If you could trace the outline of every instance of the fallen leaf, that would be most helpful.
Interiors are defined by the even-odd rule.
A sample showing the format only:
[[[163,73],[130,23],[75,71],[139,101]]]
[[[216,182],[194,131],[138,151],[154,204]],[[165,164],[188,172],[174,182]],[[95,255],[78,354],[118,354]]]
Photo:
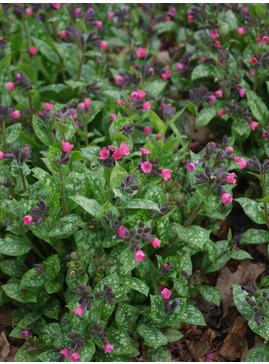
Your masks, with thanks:
[[[4,358],[8,356],[10,352],[10,345],[7,339],[5,332],[1,332],[0,337],[0,343],[1,353],[1,357]]]

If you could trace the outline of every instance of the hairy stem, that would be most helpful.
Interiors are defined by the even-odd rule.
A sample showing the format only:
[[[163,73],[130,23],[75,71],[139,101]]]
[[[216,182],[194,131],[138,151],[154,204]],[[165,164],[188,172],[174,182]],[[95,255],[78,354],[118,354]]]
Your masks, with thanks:
[[[65,184],[61,183],[61,193],[63,208],[65,216],[69,214],[68,213],[66,202],[65,196],[64,185]],[[59,169],[59,173],[60,181],[64,180],[63,179],[63,176],[61,170],[62,169]]]
[[[111,168],[108,168],[108,173],[107,186],[106,201],[109,201],[110,195],[110,182],[111,172]]]

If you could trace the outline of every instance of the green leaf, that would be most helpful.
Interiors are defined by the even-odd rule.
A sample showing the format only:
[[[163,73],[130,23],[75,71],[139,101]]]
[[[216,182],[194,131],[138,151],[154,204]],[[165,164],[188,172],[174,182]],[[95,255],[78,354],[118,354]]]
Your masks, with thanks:
[[[79,352],[80,362],[92,362],[92,358],[95,352],[95,346],[93,342],[88,340],[86,340],[84,346],[80,348]]]
[[[253,257],[247,252],[243,250],[231,250],[229,253],[230,257],[236,260],[253,259]]]
[[[245,362],[269,362],[269,347],[265,344],[261,344],[250,351],[245,359]],[[260,5],[259,3],[258,5]]]
[[[220,305],[221,297],[220,291],[217,289],[211,286],[205,285],[203,285],[198,288],[198,289],[201,295],[209,302],[214,304],[218,306]]]
[[[38,354],[38,359],[43,362],[56,362],[59,357],[59,353],[57,352],[53,352],[51,349],[43,352],[39,355]]]
[[[265,127],[268,116],[269,115],[267,107],[262,100],[258,97],[256,93],[250,90],[247,90],[246,92],[247,102],[248,100],[248,105],[255,118]]]
[[[53,281],[47,281],[45,284],[45,288],[47,293],[50,294],[51,294],[55,293],[59,291],[61,287],[61,284],[59,282]]]
[[[57,320],[58,318],[59,312],[61,307],[59,299],[55,297],[51,297],[47,303],[42,308],[42,313],[48,318]]]
[[[259,327],[255,321],[254,317],[252,317],[249,321],[248,323],[251,330],[255,333],[259,335],[267,341],[269,340],[269,319],[266,317],[263,318],[262,317],[260,326]]]
[[[14,277],[21,277],[23,273],[22,272],[23,264],[19,264],[16,259],[6,259],[0,262],[0,267],[2,271],[3,272],[8,275]]]
[[[197,79],[205,77],[209,77],[216,78],[218,74],[220,77],[220,73],[217,69],[217,68],[211,65],[203,63],[195,67],[192,72],[191,77],[191,81],[193,81]]]
[[[126,274],[136,268],[140,263],[140,262],[135,261],[135,252],[130,252],[130,248],[128,247],[122,251],[120,255],[120,259],[121,263],[123,266],[124,270],[124,274]]]
[[[137,291],[141,293],[146,296],[148,296],[149,292],[149,288],[144,282],[137,278],[133,277],[127,278],[127,276],[124,280],[126,286],[129,286],[129,288]]]
[[[265,18],[266,14],[266,10],[261,4],[257,4],[255,8],[255,12],[258,17],[258,18],[263,19]],[[259,360],[254,360],[257,361]]]
[[[265,230],[257,229],[249,229],[243,234],[243,238],[240,240],[240,244],[260,244],[269,242],[269,231]]]
[[[160,210],[157,204],[152,201],[148,200],[140,199],[134,199],[126,202],[121,206],[118,208],[129,209],[140,209],[155,210],[159,212],[160,212]]]
[[[237,201],[241,206],[248,217],[258,224],[266,224],[265,216],[264,215],[263,204],[261,203],[255,202],[255,201],[248,198],[242,197],[243,198],[238,198],[234,201]]]
[[[139,333],[144,340],[146,345],[154,348],[155,349],[159,348],[159,347],[167,344],[167,339],[157,328],[146,326],[148,325],[142,324],[137,327],[138,334]]]
[[[14,283],[9,283],[5,285],[4,285],[1,287],[4,291],[7,296],[10,297],[10,298],[22,303],[31,302],[37,302],[36,294],[34,294],[30,292],[21,292],[19,285],[20,284]]]
[[[196,325],[206,326],[206,324],[203,315],[199,309],[192,305],[188,304],[186,305],[186,309],[181,318],[181,321],[184,322]]]
[[[166,347],[160,347],[156,349],[151,348],[147,348],[147,355],[151,362],[171,362],[172,360],[172,355],[170,350]]]
[[[211,239],[209,237],[210,231],[206,230],[205,229],[198,226],[190,226],[190,227],[183,228],[185,227],[179,227],[178,230],[178,236],[180,240],[190,244],[190,246],[199,247],[197,248],[202,249],[205,243]]]
[[[49,237],[66,237],[74,233],[75,229],[76,226],[80,226],[84,224],[79,215],[75,214],[71,214],[64,217],[55,223],[49,233]]]
[[[28,270],[23,276],[20,283],[20,288],[38,288],[43,286],[45,282],[45,275],[43,274],[38,275],[37,273],[37,269],[35,268],[31,268],[33,269]]]
[[[116,323],[119,329],[123,330],[127,332],[132,333],[135,331],[136,326],[136,322],[139,315],[140,314],[138,309],[131,305],[123,303],[119,303],[119,304],[115,317]]]
[[[228,243],[225,239],[225,241],[219,241],[214,244],[216,248],[216,258],[213,263],[206,254],[205,257],[204,255],[202,262],[202,269],[207,273],[217,271],[224,267],[229,260],[230,259],[230,255],[228,253]]]
[[[266,196],[261,199],[258,199],[259,202],[264,202],[262,203],[267,202],[269,202],[269,195]]]
[[[22,125],[18,123],[12,125],[7,128],[6,129],[6,140],[8,144],[12,143],[17,140],[20,134],[22,129]]]
[[[37,48],[38,52],[39,52],[51,62],[52,62],[58,65],[59,63],[59,59],[57,55],[49,44],[40,39],[31,36],[31,39],[35,47]]]
[[[184,337],[184,334],[177,330],[172,328],[169,328],[164,334],[166,337],[168,342],[173,342],[178,341]]]
[[[33,128],[36,135],[42,143],[43,142],[45,145],[49,146],[52,144],[51,141],[48,127],[45,123],[45,122],[40,119],[36,116],[34,114],[32,121]]]
[[[167,83],[162,80],[156,80],[152,81],[146,82],[146,84],[144,88],[145,91],[150,92],[156,96],[160,95],[165,88]]]
[[[128,334],[125,332],[112,328],[107,328],[105,331],[109,333],[109,343],[115,348],[113,351],[113,355],[120,355],[129,354],[131,349],[131,340]]]
[[[52,279],[56,278],[59,272],[61,267],[60,265],[60,261],[57,255],[51,255],[51,256],[47,258],[46,263],[46,269],[45,271],[48,276]]]
[[[241,288],[241,286],[233,284],[232,286],[233,292],[233,300],[238,310],[248,321],[252,318],[254,314],[252,310],[250,305],[248,304],[246,300],[247,292],[243,291]]]
[[[98,219],[100,220],[102,207],[101,206],[97,201],[93,199],[89,199],[83,196],[76,195],[74,196],[69,197],[84,209],[84,210],[93,216]]]
[[[97,199],[101,201],[102,202],[104,202],[105,196],[105,192],[103,184],[98,175],[87,169],[86,172],[86,174],[89,180],[92,191]],[[118,166],[118,164],[115,165]],[[112,173],[113,175],[113,170]],[[112,183],[111,184],[112,186]]]
[[[149,110],[149,120],[152,125],[157,132],[163,135],[164,135],[166,129],[166,125],[165,124],[159,117],[156,113],[151,110]]]
[[[211,105],[202,109],[199,113],[196,119],[195,124],[197,126],[204,126],[208,124],[217,114],[215,105]]]
[[[44,170],[38,167],[36,167],[32,169],[32,170],[34,174],[34,177],[38,179],[48,191],[52,193],[56,197],[60,192],[59,185],[51,175]]]
[[[59,128],[61,132],[65,134],[66,133],[69,131],[69,127],[66,125],[60,122],[57,122],[55,123],[58,128]]]
[[[10,256],[20,256],[30,251],[31,247],[32,246],[29,246],[28,242],[23,239],[22,237],[9,234],[7,234],[4,239],[0,239],[0,253]]]

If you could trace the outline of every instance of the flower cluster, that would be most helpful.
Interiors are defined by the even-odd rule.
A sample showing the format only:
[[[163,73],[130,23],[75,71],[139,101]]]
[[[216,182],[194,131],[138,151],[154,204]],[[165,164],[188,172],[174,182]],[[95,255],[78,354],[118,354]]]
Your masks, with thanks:
[[[115,165],[115,161],[121,160],[124,156],[126,156],[130,154],[130,147],[128,146],[123,142],[120,145],[119,150],[118,150],[113,146],[108,146],[108,149],[104,147],[101,150],[99,154],[100,159],[102,164],[110,168],[114,167]]]

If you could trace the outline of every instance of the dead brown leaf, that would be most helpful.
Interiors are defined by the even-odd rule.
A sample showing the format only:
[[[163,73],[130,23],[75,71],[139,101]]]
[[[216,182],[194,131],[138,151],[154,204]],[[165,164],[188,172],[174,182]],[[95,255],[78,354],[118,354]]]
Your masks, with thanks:
[[[187,346],[190,353],[195,362],[202,361],[204,361],[204,357],[208,351],[209,347],[209,345],[204,341],[192,342],[186,341]]]
[[[246,356],[248,351],[248,347],[247,342],[244,336],[246,332],[247,328],[247,324],[246,320],[242,321],[236,321],[225,339],[220,351],[220,354],[224,357],[230,361],[234,361],[239,358],[242,362],[244,360]]]
[[[2,331],[0,335],[0,343],[1,353],[1,357],[4,358],[8,356],[10,352],[10,345],[7,339],[5,332]]]

